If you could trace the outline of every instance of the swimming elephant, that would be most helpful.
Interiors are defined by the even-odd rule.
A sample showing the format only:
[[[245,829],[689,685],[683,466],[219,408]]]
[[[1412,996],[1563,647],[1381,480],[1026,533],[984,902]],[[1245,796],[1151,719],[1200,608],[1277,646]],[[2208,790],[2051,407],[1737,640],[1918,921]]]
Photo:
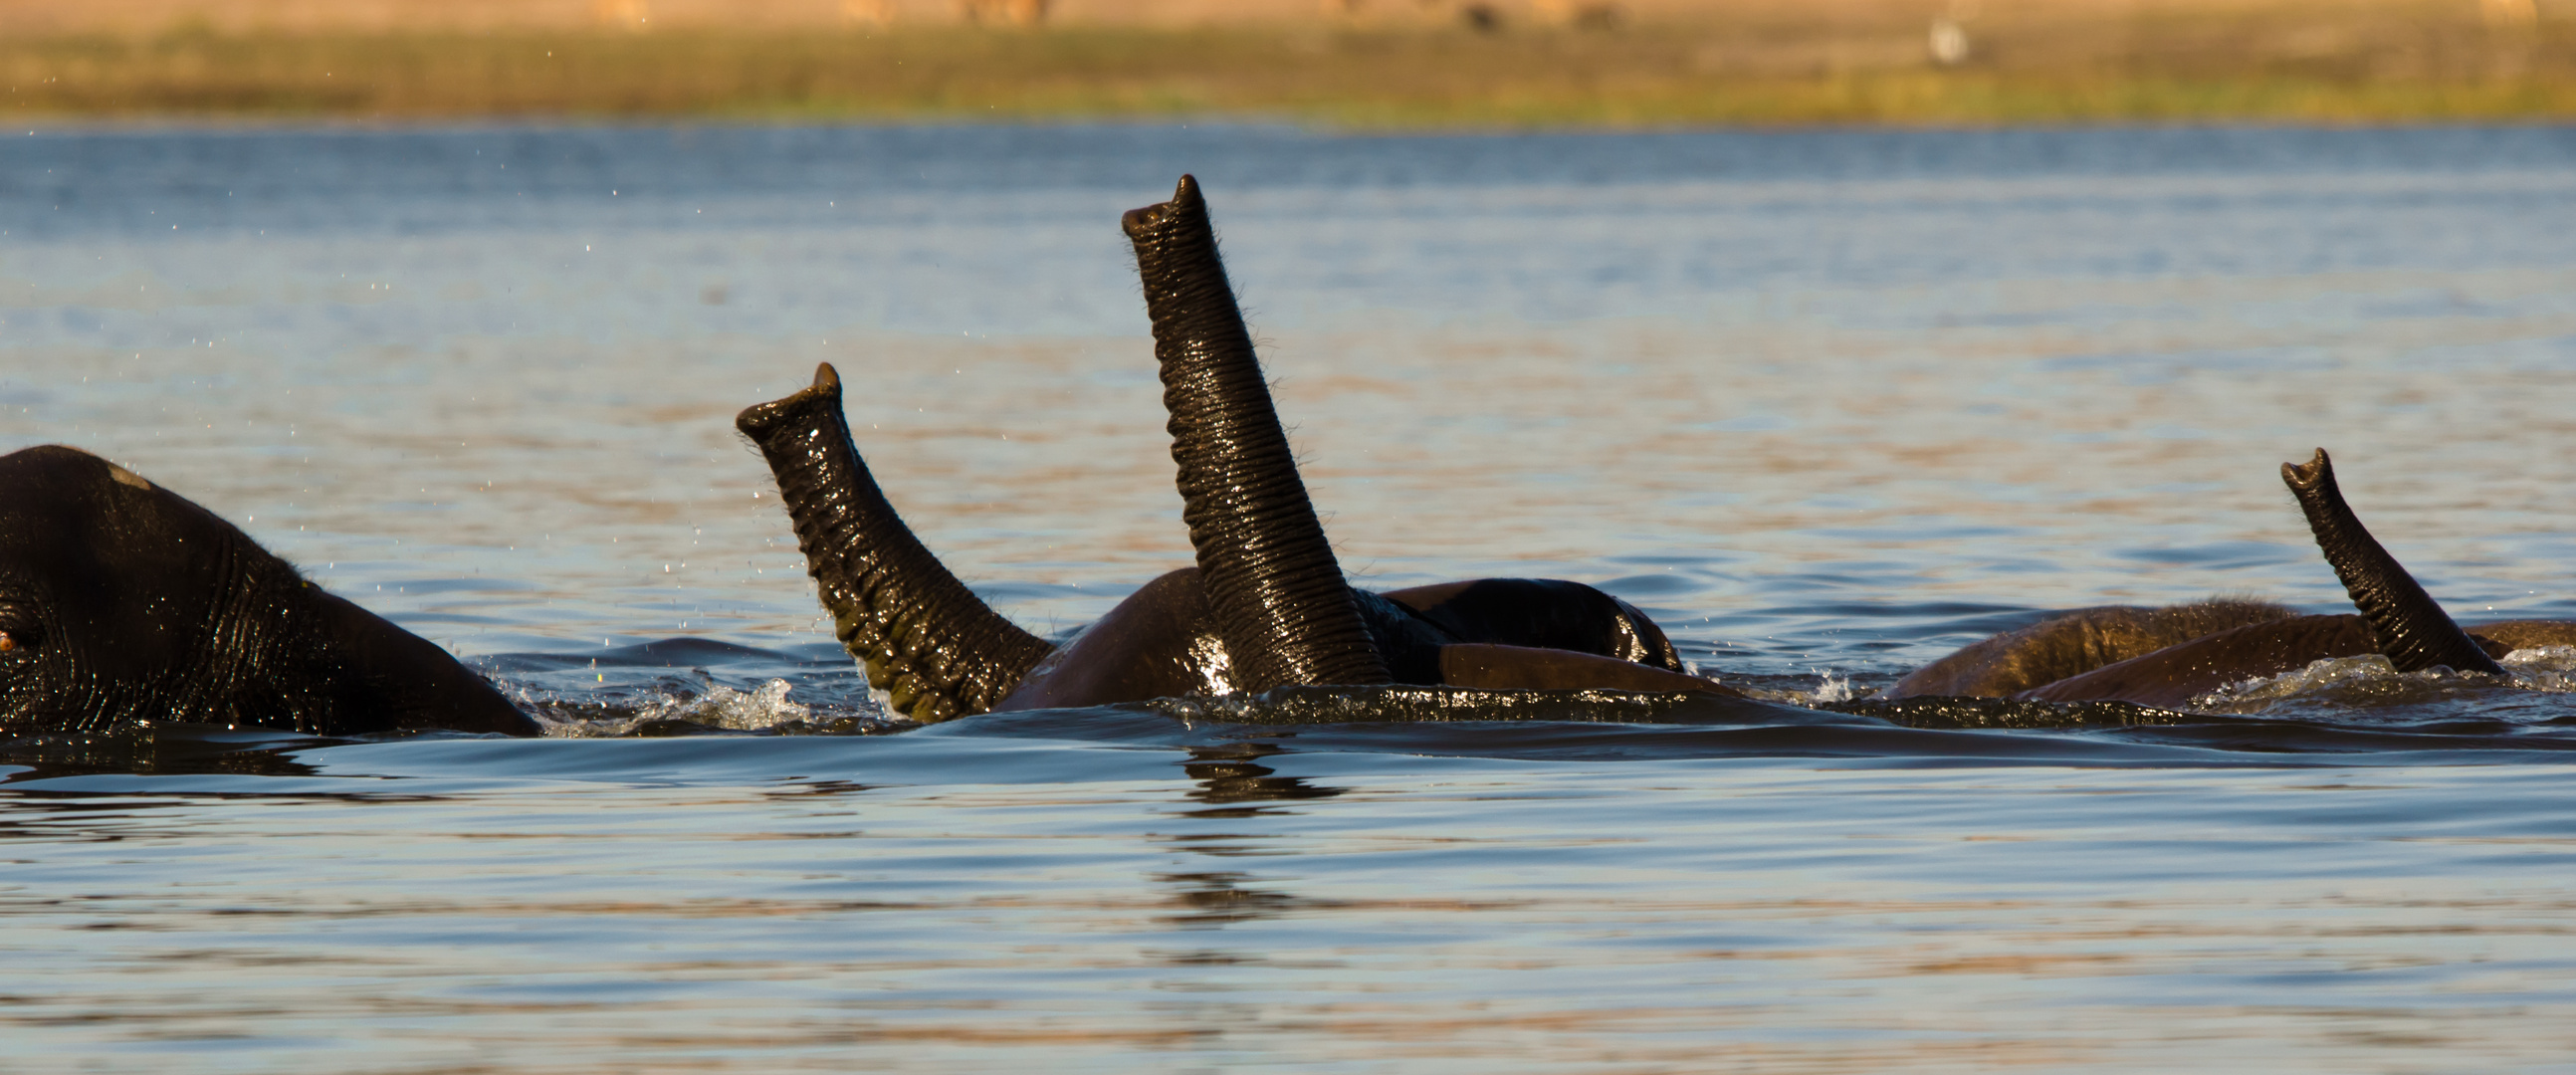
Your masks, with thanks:
[[[1170,201],[1125,214],[1152,325],[1180,491],[1197,565],[1158,577],[1061,647],[1027,633],[983,604],[916,539],[878,489],[849,438],[836,370],[824,364],[809,389],[743,411],[736,425],[765,454],[837,634],[900,712],[923,721],[992,711],[1094,705],[1174,696],[1262,692],[1287,685],[1441,684],[1503,689],[1602,689],[1735,693],[1685,671],[1668,639],[1642,612],[1589,586],[1556,580],[1488,579],[1373,594],[1347,584],[1308,498],[1222,264],[1200,187],[1185,175]]]
[[[2576,644],[2576,622],[2512,620],[2462,630],[2360,523],[2340,493],[2328,454],[2320,448],[2308,464],[2282,464],[2282,476],[2303,509],[2317,543],[2359,610],[2358,614],[2302,615],[2284,606],[2248,600],[2216,600],[2155,609],[2118,606],[2077,610],[1981,641],[1910,674],[1881,694],[1889,698],[1935,695],[2012,698],[2056,702],[2115,700],[2178,708],[2223,686],[2293,671],[2320,659],[2384,654],[2401,673],[2444,667],[2460,672],[2502,675],[2496,659],[2518,648]]]
[[[263,726],[326,736],[431,728],[533,736],[539,727],[492,687],[439,647],[317,586],[213,513],[121,467],[74,448],[43,445],[0,456],[0,663],[0,730],[82,732],[159,722]]]

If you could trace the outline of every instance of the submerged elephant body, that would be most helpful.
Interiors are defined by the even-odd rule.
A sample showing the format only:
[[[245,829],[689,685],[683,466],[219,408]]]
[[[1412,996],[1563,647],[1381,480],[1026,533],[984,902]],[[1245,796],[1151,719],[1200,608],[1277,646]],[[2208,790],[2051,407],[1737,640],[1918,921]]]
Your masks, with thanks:
[[[269,727],[337,736],[428,728],[534,735],[534,722],[444,650],[316,586],[226,521],[139,476],[78,449],[45,445],[0,456],[0,640],[0,725],[74,732],[159,721]]]
[[[1157,577],[1060,646],[1051,646],[992,612],[922,546],[887,501],[849,440],[837,373],[825,364],[805,391],[746,410],[737,424],[767,455],[820,595],[842,639],[899,713],[934,721],[981,712],[1089,706],[1170,697],[1257,692],[1283,684],[1248,676],[1209,596],[1206,568],[1182,568]],[[1348,586],[1334,577],[1379,671],[1370,682],[1392,684],[1726,692],[1714,682],[1687,674],[1668,637],[1640,610],[1591,586],[1557,579],[1484,579],[1376,593]]]
[[[1395,684],[1500,688],[1577,686],[1644,691],[1703,690],[1712,684],[1684,673],[1670,642],[1642,612],[1591,587],[1559,579],[1488,579],[1379,593],[1352,589],[1363,626]],[[1231,694],[1244,689],[1210,610],[1198,569],[1179,569],[1156,579],[1041,661],[995,709],[1012,710],[1090,705],[1164,697]]]
[[[903,525],[860,461],[840,408],[838,375],[826,365],[808,390],[744,411],[737,424],[767,456],[825,604],[846,644],[903,713],[928,721],[998,709],[1091,705],[1187,694],[1257,693],[1288,685],[1441,684],[1495,688],[1735,692],[1684,672],[1669,642],[1640,611],[1585,585],[1548,580],[1484,580],[1373,595],[1344,581],[1295,466],[1224,270],[1196,183],[1185,175],[1172,200],[1126,214],[1154,337],[1177,477],[1197,567],[1161,576],[1059,648],[1026,633],[981,604]],[[2061,702],[2113,700],[2178,707],[2229,684],[2283,673],[2319,659],[2382,652],[2403,672],[2435,667],[2497,675],[2496,656],[2525,640],[2576,641],[2576,625],[2524,622],[2479,639],[2460,630],[2351,515],[2321,449],[2312,464],[2282,468],[2320,546],[2357,605],[2358,615],[2307,616],[2265,601],[2217,600],[2165,609],[2114,607],[2079,610],[1974,644],[1899,681],[1884,696],[1978,696]]]
[[[1885,691],[1887,697],[1937,696],[2011,697],[2110,665],[2134,659],[2220,631],[2293,617],[2296,611],[2274,603],[2239,600],[2211,600],[2161,608],[2113,606],[2071,610],[1973,644],[1905,676]]]
[[[2319,660],[2381,654],[2401,673],[2437,668],[2502,677],[2498,659],[2517,649],[2576,644],[2576,622],[2532,620],[2505,621],[2461,629],[2361,524],[2340,493],[2328,455],[2320,448],[2308,465],[2283,464],[2282,476],[2306,514],[2316,541],[2359,611],[2340,615],[2300,615],[2282,605],[2242,600],[2215,600],[2159,609],[2120,606],[2077,610],[1973,644],[1902,679],[1882,695],[1891,698],[1937,695],[2010,698],[2048,702],[2117,701],[2179,709],[2226,686],[2289,673]]]
[[[1127,214],[1164,390],[1175,473],[1197,565],[1160,576],[1060,646],[1034,636],[988,608],[909,532],[868,473],[849,435],[837,372],[823,365],[809,389],[743,411],[736,424],[766,456],[836,632],[900,713],[928,721],[997,710],[1087,706],[1181,695],[1256,693],[1293,685],[1449,685],[1482,688],[1736,693],[1686,671],[1671,643],[1643,612],[1590,586],[1555,579],[1485,579],[1372,594],[1345,581],[1297,471],[1193,180],[1184,177],[1172,200]],[[37,448],[0,461],[0,639],[0,713],[13,723],[75,728],[128,719],[257,724],[333,735],[430,727],[532,734],[533,722],[439,648],[315,587],[222,520],[136,476],[72,449]],[[2484,638],[2461,631],[2350,516],[2322,452],[2310,466],[2284,468],[2323,549],[2360,608],[2358,616],[2304,616],[2265,602],[2215,601],[2169,609],[2087,608],[1989,639],[1906,677],[1887,693],[2182,705],[2228,683],[2286,672],[2320,658],[2385,652],[2402,671],[2436,666],[2496,673],[2493,657],[2517,645],[2576,641],[2576,625],[2531,621],[2494,626]]]
[[[843,412],[839,374],[825,364],[807,389],[743,411],[736,423],[767,459],[835,632],[898,712],[927,722],[998,710],[1081,707],[1186,695],[1256,694],[1291,686],[1447,685],[1491,689],[1737,693],[1686,670],[1668,637],[1641,611],[1586,584],[1546,579],[1481,579],[1372,594],[1345,581],[1297,471],[1194,181],[1184,177],[1172,200],[1127,214],[1160,368],[1178,487],[1196,564],[1158,577],[1059,646],[1034,636],[987,607],[907,529],[858,456]],[[0,723],[79,731],[124,721],[250,724],[338,735],[430,728],[533,735],[536,724],[440,648],[318,588],[209,511],[77,449],[45,446],[0,459]],[[2532,645],[2576,644],[2576,624],[2520,620],[2463,632],[2351,515],[2323,454],[2283,472],[2358,614],[2313,617],[2265,602],[2220,600],[2165,609],[2083,608],[1985,640],[1903,678],[1885,696],[1947,695],[2184,706],[2222,686],[2290,671],[2322,658],[2384,653],[2401,672],[2438,668],[2496,676],[2503,652]]]
[[[2120,607],[2078,610],[1980,642],[1889,687],[1884,698],[1931,696],[1999,697],[2042,702],[2120,701],[2165,708],[2182,708],[2221,688],[2293,672],[2317,661],[2385,653],[2369,619],[2359,614],[2309,615],[2291,614],[2190,637],[2121,658],[2053,665],[2050,659],[2068,656],[2055,636],[2109,634],[2137,618],[2193,607],[2170,609]],[[2471,625],[2462,632],[2488,658],[2498,660],[2517,650],[2576,644],[2576,622],[2517,620]],[[1993,659],[1999,649],[2010,656],[1992,663],[2009,664],[2011,657],[2027,657],[2026,666],[2063,667],[2064,675],[2031,683],[2002,675],[1980,679],[1946,666],[1962,657]]]
[[[2293,671],[2320,659],[2359,656],[2379,652],[2366,620],[2357,615],[2300,615],[2284,611],[2283,615],[2184,638],[2124,657],[2118,649],[2105,649],[2099,661],[2062,668],[2065,674],[2034,683],[1984,681],[1960,684],[1944,689],[1924,689],[1919,672],[1889,689],[1886,696],[1952,695],[2052,702],[2119,701],[2176,709],[2225,686]],[[2064,656],[2053,643],[2067,636],[2102,634],[2101,620],[2117,624],[2194,607],[2170,609],[2111,608],[2082,610],[1977,644],[2040,650],[2044,656]]]
[[[744,411],[736,424],[767,457],[823,600],[844,642],[900,712],[929,721],[1001,709],[1085,706],[1193,694],[1259,693],[1283,686],[1396,684],[1733,692],[1685,672],[1670,642],[1642,612],[1589,586],[1556,580],[1493,579],[1374,594],[1346,583],[1304,488],[1221,262],[1196,181],[1184,176],[1172,200],[1129,213],[1121,223],[1133,245],[1153,332],[1183,513],[1198,564],[1154,580],[1059,648],[1051,646],[989,610],[914,537],[878,489],[851,441],[836,371],[823,365],[809,389]]]

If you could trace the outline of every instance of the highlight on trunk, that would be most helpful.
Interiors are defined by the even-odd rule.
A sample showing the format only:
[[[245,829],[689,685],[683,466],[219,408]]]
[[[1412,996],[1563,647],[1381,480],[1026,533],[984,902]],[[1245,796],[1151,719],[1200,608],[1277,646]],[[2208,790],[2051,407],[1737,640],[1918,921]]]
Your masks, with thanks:
[[[2308,465],[2282,463],[2282,477],[2302,506],[2320,548],[2372,630],[2379,649],[2400,672],[2413,672],[2444,665],[2456,671],[2504,674],[2503,668],[2463,631],[2361,524],[2340,493],[2327,452],[2319,447]]]
[[[840,380],[830,363],[819,365],[812,385],[786,398],[745,409],[735,425],[761,450],[773,473],[814,580],[844,646],[865,663],[871,686],[888,692],[895,710],[918,720],[935,721],[988,711],[1017,685],[1052,647],[991,610],[924,547],[892,508],[856,451],[843,413]]]
[[[1128,212],[1121,221],[1134,246],[1165,393],[1179,492],[1210,608],[1243,690],[1257,692],[1295,684],[1370,684],[1390,682],[1387,666],[1369,634],[1304,488],[1220,258],[1206,206],[1194,177],[1184,175],[1170,201]]]

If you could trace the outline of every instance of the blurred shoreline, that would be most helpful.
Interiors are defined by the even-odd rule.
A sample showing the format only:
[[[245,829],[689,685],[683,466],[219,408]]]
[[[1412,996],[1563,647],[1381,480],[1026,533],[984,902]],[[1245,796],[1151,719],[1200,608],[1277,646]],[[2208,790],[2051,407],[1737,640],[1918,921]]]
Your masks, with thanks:
[[[20,122],[344,120],[393,122],[523,118],[838,121],[1116,120],[1219,117],[1362,128],[1658,127],[1863,124],[1956,125],[2251,121],[2350,124],[2576,118],[2576,0],[1920,0],[1626,0],[1250,0],[1223,6],[1196,0],[556,0],[351,0],[103,0],[79,6],[0,0],[0,113]]]

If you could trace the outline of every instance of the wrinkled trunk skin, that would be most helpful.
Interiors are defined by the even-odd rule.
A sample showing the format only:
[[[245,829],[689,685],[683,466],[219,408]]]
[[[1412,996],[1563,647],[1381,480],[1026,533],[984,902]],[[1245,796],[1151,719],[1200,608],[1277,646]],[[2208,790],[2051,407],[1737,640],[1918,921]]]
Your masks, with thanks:
[[[1306,494],[1219,257],[1204,201],[1193,178],[1184,175],[1171,201],[1126,213],[1122,223],[1134,246],[1156,346],[1184,510],[1208,602],[1240,688],[1257,693],[1286,685],[1387,683],[1387,665],[1373,643]]]
[[[866,665],[871,685],[889,692],[896,710],[917,720],[937,721],[989,711],[1047,654],[1051,646],[992,611],[936,559],[904,525],[856,453],[842,411],[840,381],[830,364],[822,364],[811,387],[783,399],[744,410],[735,424],[765,454],[825,607],[834,617],[839,640]]]
[[[2421,671],[2439,665],[2458,671],[2503,674],[2503,669],[2448,616],[2358,521],[2339,491],[2327,453],[2320,447],[2308,465],[2282,464],[2282,477],[2299,501],[2321,550],[2372,629],[2379,650],[2401,672]]]

